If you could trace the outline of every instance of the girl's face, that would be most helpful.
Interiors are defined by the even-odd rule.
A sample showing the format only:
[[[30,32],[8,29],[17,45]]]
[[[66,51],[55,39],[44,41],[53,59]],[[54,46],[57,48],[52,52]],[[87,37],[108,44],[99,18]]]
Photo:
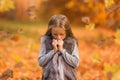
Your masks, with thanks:
[[[62,39],[62,40],[66,37],[66,33],[65,28],[55,27],[53,27],[51,31],[52,35],[52,37],[58,40]]]

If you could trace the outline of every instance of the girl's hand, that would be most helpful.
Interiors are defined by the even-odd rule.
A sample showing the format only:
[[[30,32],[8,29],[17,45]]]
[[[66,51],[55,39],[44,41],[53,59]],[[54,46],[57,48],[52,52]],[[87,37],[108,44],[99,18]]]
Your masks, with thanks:
[[[63,48],[64,41],[61,39],[57,41],[58,43],[58,48],[60,52]]]
[[[55,39],[53,39],[52,44],[54,51],[57,52],[58,51],[57,44],[57,40]]]

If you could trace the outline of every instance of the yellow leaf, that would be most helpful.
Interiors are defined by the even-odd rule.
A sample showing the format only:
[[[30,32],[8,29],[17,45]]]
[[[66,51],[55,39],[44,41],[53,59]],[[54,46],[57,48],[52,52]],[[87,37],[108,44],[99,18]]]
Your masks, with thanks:
[[[114,74],[112,78],[112,80],[120,80],[120,70]]]
[[[99,64],[100,60],[100,56],[99,53],[94,53],[92,57],[92,59],[94,62],[98,62]]]
[[[115,33],[115,41],[114,39],[115,43],[120,44],[120,29],[118,29]]]
[[[85,25],[85,28],[88,30],[93,30],[95,28],[95,24],[94,23],[90,23],[90,24]]]
[[[119,71],[120,70],[120,66],[116,64],[114,64],[112,65],[113,71],[113,73],[115,73]]]
[[[17,62],[21,62],[23,60],[15,53],[13,54],[12,55],[13,59]]]
[[[120,71],[120,66],[116,64],[113,64],[111,65],[107,63],[104,63],[104,70],[107,74],[107,72],[112,72],[113,74],[117,72],[119,69]]]
[[[104,70],[107,74],[107,72],[111,72],[112,70],[112,66],[110,64],[106,63],[104,63]]]
[[[105,7],[107,8],[114,4],[114,0],[105,0]]]

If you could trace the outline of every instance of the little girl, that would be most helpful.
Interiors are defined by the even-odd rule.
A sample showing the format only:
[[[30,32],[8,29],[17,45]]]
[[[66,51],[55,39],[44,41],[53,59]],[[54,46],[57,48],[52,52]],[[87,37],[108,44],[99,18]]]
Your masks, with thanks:
[[[39,65],[43,68],[42,79],[43,80],[76,80],[76,67],[78,67],[79,63],[79,59],[77,41],[75,37],[74,37],[71,29],[70,24],[67,17],[63,15],[56,15],[52,16],[48,24],[48,29],[45,34],[45,35],[41,37],[41,41],[42,43],[40,51],[40,56],[38,58]]]

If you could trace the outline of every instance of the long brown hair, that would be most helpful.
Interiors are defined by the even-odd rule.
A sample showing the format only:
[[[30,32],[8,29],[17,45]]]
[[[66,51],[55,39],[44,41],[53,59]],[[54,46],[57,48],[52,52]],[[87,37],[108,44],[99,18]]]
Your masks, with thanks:
[[[48,24],[48,28],[45,34],[47,36],[52,36],[51,33],[51,29],[54,27],[58,27],[65,28],[66,32],[66,37],[74,37],[74,36],[71,29],[70,23],[68,19],[65,15],[59,14],[57,15],[53,15],[50,19]]]

